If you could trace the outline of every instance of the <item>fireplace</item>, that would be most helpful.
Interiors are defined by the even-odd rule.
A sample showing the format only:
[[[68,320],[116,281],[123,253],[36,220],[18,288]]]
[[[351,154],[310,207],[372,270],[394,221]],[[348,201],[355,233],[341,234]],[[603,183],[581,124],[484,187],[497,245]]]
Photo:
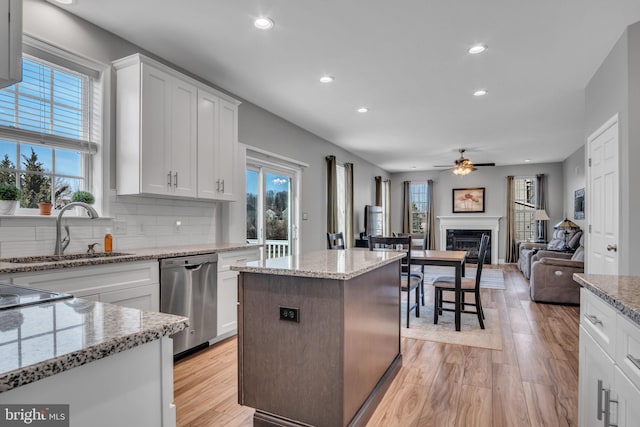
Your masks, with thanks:
[[[446,250],[463,250],[468,252],[466,258],[466,263],[478,263],[479,248],[482,235],[487,233],[489,236],[489,241],[484,261],[485,264],[491,264],[491,230],[471,229],[473,230],[461,229],[447,229],[446,236]]]
[[[443,250],[447,250],[447,235],[449,230],[478,230],[484,232],[490,231],[490,244],[491,248],[489,252],[490,263],[496,265],[501,262],[498,258],[500,242],[499,232],[500,228],[500,216],[481,215],[458,215],[449,216],[438,216],[439,228],[438,249]]]

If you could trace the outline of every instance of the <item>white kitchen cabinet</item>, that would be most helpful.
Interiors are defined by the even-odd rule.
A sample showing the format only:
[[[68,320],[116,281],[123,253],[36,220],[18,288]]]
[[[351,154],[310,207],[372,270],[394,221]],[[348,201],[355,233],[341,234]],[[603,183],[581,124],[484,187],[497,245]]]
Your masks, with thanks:
[[[137,54],[113,62],[117,73],[116,126],[116,192],[121,195],[148,194],[167,196],[192,197],[219,200],[235,200],[233,174],[237,160],[237,110],[239,102],[228,96],[143,55]]]
[[[237,333],[237,305],[238,301],[237,292],[237,282],[238,272],[230,270],[230,265],[251,261],[258,260],[260,256],[260,248],[250,248],[246,249],[219,253],[218,257],[217,296],[217,331],[218,339],[224,338]]]
[[[640,377],[640,367],[633,362],[640,350],[640,328],[588,290],[582,289],[581,294],[580,346],[579,355],[579,423],[580,427],[601,426],[635,426],[640,418],[640,391],[637,385]]]
[[[233,176],[237,161],[237,103],[233,103],[219,97],[207,90],[199,89],[198,94],[198,197],[203,198],[232,201],[236,199]]]
[[[158,262],[154,260],[137,262],[117,263],[53,270],[25,273],[17,273],[2,278],[11,280],[13,284],[32,287],[46,290],[69,293],[77,297],[150,311],[159,311],[159,271]]]
[[[0,2],[0,88],[6,87],[19,82],[22,78],[22,0],[4,0]]]
[[[117,110],[116,150],[117,190],[118,194],[151,194],[196,197],[197,125],[197,88],[188,82],[184,81],[161,65],[137,55],[113,63],[117,70]]]

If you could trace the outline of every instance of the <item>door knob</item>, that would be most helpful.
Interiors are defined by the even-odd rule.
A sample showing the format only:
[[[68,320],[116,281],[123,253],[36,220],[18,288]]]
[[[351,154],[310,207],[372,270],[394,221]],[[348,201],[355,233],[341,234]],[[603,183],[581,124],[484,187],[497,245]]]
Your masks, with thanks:
[[[607,251],[610,251],[617,252],[617,245],[613,244],[615,245],[607,245]]]

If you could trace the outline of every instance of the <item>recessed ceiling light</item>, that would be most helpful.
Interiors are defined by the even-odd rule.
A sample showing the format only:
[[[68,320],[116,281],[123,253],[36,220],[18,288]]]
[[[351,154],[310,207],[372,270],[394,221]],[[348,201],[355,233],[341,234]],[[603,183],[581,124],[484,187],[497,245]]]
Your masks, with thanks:
[[[323,75],[325,76],[320,77],[320,79],[319,79],[321,83],[330,83],[334,81],[336,79],[332,76],[328,75]]]
[[[69,5],[74,3],[76,1],[74,0],[55,0],[57,3],[65,5]]]
[[[525,159],[524,161],[527,163],[531,162],[531,159]]]
[[[274,21],[272,19],[264,17],[259,17],[261,18],[257,18],[254,22],[254,26],[259,29],[266,30],[272,29],[274,25]]]
[[[479,97],[487,95],[488,91],[485,89],[481,89],[476,91],[473,93],[474,96]]]
[[[471,54],[478,54],[484,52],[487,48],[487,46],[483,44],[477,44],[469,48],[468,53]]]
[[[357,111],[359,113],[366,113],[370,110],[366,107],[360,107],[362,108],[358,108]]]

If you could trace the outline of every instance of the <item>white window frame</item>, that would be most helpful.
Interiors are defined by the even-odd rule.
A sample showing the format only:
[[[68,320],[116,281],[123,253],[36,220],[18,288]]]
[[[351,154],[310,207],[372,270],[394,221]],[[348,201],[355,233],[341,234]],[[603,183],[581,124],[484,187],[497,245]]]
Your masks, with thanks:
[[[537,230],[536,223],[533,218],[536,208],[536,203],[538,190],[537,185],[537,180],[535,175],[531,176],[518,176],[514,177],[513,195],[514,205],[514,225],[515,237],[517,241],[535,241],[537,236]],[[518,191],[517,187],[521,181],[530,181],[533,188],[533,203],[529,206],[523,206],[517,201],[515,192]],[[520,228],[522,226],[526,227],[524,229]]]
[[[108,112],[110,108],[110,65],[105,64],[61,48],[27,34],[23,34],[23,51],[26,55],[90,76],[91,84],[90,94],[91,114],[94,118],[90,121],[89,134],[89,139],[94,145],[96,151],[91,154],[83,154],[81,166],[85,181],[85,189],[93,194],[95,198],[94,208],[103,216],[108,214],[108,207],[105,196],[109,194],[110,175],[109,170],[109,144],[102,143],[110,139],[110,121]],[[13,137],[17,143],[29,145],[40,145],[51,147],[51,145],[41,144],[24,137],[18,129]],[[15,214],[21,216],[39,216],[38,210],[30,208],[18,208]],[[62,148],[74,150],[72,146],[55,146],[55,148]],[[2,138],[12,140],[11,136],[5,132]],[[17,163],[22,160],[17,158]]]
[[[415,211],[413,209],[414,203],[418,209],[419,208],[418,204],[426,204],[427,209],[429,201],[428,198],[428,185],[429,185],[427,181],[419,181],[413,182],[413,181],[409,183],[410,187],[409,191],[410,197],[410,228],[411,226],[410,234],[416,238],[423,238],[424,236],[425,230],[421,230],[415,231],[413,228],[413,218],[414,212],[424,214],[425,220],[428,210],[422,210],[419,209]],[[425,201],[418,201],[414,202],[414,192],[413,187],[424,186],[424,192],[420,192],[420,194],[424,194]],[[425,228],[426,230],[426,223]]]

